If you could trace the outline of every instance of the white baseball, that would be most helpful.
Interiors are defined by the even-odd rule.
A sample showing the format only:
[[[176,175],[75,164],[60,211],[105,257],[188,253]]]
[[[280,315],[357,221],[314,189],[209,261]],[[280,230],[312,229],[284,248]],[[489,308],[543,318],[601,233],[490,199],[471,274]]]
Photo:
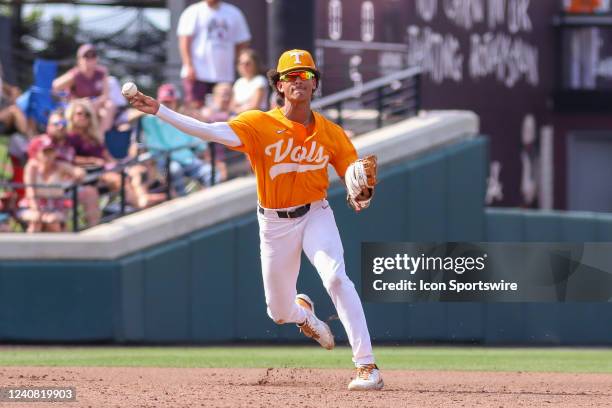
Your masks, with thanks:
[[[130,98],[136,95],[138,91],[136,84],[132,82],[126,82],[122,87],[122,93],[126,98]]]

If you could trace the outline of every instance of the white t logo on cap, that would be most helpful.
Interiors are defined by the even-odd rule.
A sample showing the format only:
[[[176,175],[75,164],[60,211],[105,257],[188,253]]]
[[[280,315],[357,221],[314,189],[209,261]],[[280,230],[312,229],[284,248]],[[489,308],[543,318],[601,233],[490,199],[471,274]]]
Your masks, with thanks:
[[[289,55],[295,58],[295,64],[299,64],[301,63],[300,58],[304,53],[305,52],[301,52],[297,51],[299,52],[290,52]]]

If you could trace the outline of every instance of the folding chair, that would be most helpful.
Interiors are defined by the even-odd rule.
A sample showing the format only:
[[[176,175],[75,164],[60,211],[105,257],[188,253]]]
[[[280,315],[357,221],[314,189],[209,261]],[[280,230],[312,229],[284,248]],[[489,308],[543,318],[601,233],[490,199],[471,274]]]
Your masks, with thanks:
[[[16,103],[19,108],[25,113],[28,118],[33,118],[39,126],[46,127],[48,119],[49,113],[61,105],[53,98],[52,89],[52,83],[57,75],[57,62],[49,60],[40,59],[36,59],[33,64],[34,84],[19,97]]]
[[[122,160],[128,156],[129,149],[131,142],[131,138],[132,130],[121,131],[116,128],[113,128],[105,133],[105,145],[112,157],[118,160]]]

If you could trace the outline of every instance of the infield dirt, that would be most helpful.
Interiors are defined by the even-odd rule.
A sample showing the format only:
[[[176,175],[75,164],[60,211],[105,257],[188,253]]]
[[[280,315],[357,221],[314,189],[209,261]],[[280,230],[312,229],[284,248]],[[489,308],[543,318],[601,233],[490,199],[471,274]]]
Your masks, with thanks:
[[[424,407],[597,407],[610,406],[612,399],[612,374],[574,374],[552,373],[501,372],[410,371],[384,370],[383,374],[386,385],[384,390],[379,392],[349,392],[345,388],[353,373],[349,370],[280,368],[256,369],[152,368],[124,367],[0,367],[0,386],[40,387],[45,386],[75,386],[77,391],[77,402],[65,405],[71,407],[278,407]],[[34,407],[59,406],[54,403],[5,403],[4,406]]]

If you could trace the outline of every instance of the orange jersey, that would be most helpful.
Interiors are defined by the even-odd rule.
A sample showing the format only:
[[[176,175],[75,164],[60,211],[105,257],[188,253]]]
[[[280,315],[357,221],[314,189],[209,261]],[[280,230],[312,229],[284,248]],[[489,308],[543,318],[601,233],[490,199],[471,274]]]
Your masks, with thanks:
[[[357,159],[357,153],[352,143],[341,128],[318,113],[314,112],[314,126],[308,128],[301,124],[287,119],[279,108],[267,112],[257,111],[244,112],[228,123],[242,142],[241,146],[231,148],[245,153],[248,157],[256,177],[259,203],[266,208],[284,208],[298,206],[325,198],[329,184],[327,168],[329,163],[333,166],[339,176],[343,177],[348,166]]]

